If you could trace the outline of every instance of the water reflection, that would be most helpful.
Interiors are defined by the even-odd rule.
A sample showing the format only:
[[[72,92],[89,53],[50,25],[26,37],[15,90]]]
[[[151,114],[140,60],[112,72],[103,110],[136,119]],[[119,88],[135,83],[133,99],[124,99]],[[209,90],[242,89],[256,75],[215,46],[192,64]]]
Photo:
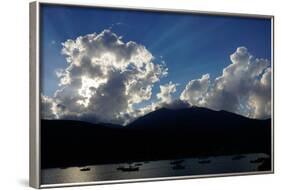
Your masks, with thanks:
[[[53,169],[46,169],[42,170],[42,184],[72,183],[79,182],[104,181],[109,180],[136,179],[146,178],[165,177],[182,176],[195,175],[214,174],[258,171],[258,168],[263,164],[265,160],[269,158],[266,154],[249,154],[245,155],[225,156],[202,158],[190,158],[178,160],[168,160],[131,163],[97,165],[82,167],[57,168]]]

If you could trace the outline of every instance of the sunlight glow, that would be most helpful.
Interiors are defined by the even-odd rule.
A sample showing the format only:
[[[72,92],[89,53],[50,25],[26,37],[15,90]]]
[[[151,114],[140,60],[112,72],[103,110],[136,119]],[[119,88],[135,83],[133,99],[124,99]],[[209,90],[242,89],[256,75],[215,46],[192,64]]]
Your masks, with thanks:
[[[99,78],[92,79],[85,76],[84,75],[81,79],[82,81],[82,85],[80,89],[78,91],[79,95],[80,95],[85,98],[77,101],[78,104],[83,105],[86,107],[88,107],[90,98],[96,93],[96,89],[101,85],[107,82],[107,79],[103,79]]]

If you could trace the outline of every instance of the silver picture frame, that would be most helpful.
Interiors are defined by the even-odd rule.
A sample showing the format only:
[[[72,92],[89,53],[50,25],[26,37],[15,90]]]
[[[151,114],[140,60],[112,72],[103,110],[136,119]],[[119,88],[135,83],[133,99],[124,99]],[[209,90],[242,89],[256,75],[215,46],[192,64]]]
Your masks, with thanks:
[[[76,186],[120,183],[143,182],[150,181],[173,180],[198,178],[232,176],[263,174],[274,174],[274,15],[268,15],[246,14],[219,12],[197,11],[181,9],[167,9],[152,7],[147,7],[113,6],[91,4],[69,3],[42,1],[30,2],[30,37],[30,74],[30,91],[29,100],[30,104],[29,133],[29,183],[32,188],[44,188],[59,187]],[[107,181],[99,181],[75,183],[51,184],[45,185],[41,183],[40,174],[41,176],[40,162],[41,158],[40,149],[40,29],[40,6],[44,5],[49,4],[61,6],[76,6],[83,7],[104,8],[122,10],[136,10],[152,12],[154,11],[158,12],[177,13],[190,13],[206,15],[231,16],[247,18],[262,18],[271,19],[271,42],[272,46],[271,57],[271,62],[272,74],[271,87],[272,91],[271,96],[271,116],[272,121],[271,136],[271,171],[246,172],[238,173],[210,174],[189,176],[171,177],[150,178]]]

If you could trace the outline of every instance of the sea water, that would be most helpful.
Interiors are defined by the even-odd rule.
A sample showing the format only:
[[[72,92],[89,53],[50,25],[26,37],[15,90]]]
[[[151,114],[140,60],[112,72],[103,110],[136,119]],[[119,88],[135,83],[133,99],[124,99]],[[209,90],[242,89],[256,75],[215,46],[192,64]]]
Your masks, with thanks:
[[[81,167],[55,168],[47,169],[43,169],[41,175],[41,180],[43,185],[52,184],[74,183],[81,182],[87,182],[106,181],[132,179],[158,178],[165,177],[188,176],[219,174],[250,172],[258,171],[258,168],[263,162],[254,162],[259,158],[269,158],[266,154],[259,153],[261,154],[247,154],[240,156],[220,156],[201,158],[191,158],[181,159],[178,164],[172,163],[176,160],[164,160],[156,161],[112,164],[100,165],[91,165],[82,168],[87,168],[86,171],[81,171]],[[128,168],[130,166],[134,168],[138,168],[138,171],[123,171],[117,168],[124,167]]]

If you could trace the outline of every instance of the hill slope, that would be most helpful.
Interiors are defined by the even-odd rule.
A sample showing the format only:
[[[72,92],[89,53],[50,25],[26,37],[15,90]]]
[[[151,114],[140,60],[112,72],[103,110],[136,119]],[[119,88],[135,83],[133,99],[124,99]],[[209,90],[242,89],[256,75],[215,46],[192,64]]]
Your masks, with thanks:
[[[162,108],[137,119],[126,127],[118,126],[111,127],[109,124],[94,124],[78,121],[56,120],[41,120],[41,142],[42,168],[82,165],[91,164],[98,164],[122,162],[137,160],[152,160],[171,159],[195,156],[212,155],[240,154],[245,153],[265,153],[270,155],[271,147],[271,120],[257,120],[251,119],[225,111],[215,111],[204,108],[193,107],[184,109],[174,110]]]

